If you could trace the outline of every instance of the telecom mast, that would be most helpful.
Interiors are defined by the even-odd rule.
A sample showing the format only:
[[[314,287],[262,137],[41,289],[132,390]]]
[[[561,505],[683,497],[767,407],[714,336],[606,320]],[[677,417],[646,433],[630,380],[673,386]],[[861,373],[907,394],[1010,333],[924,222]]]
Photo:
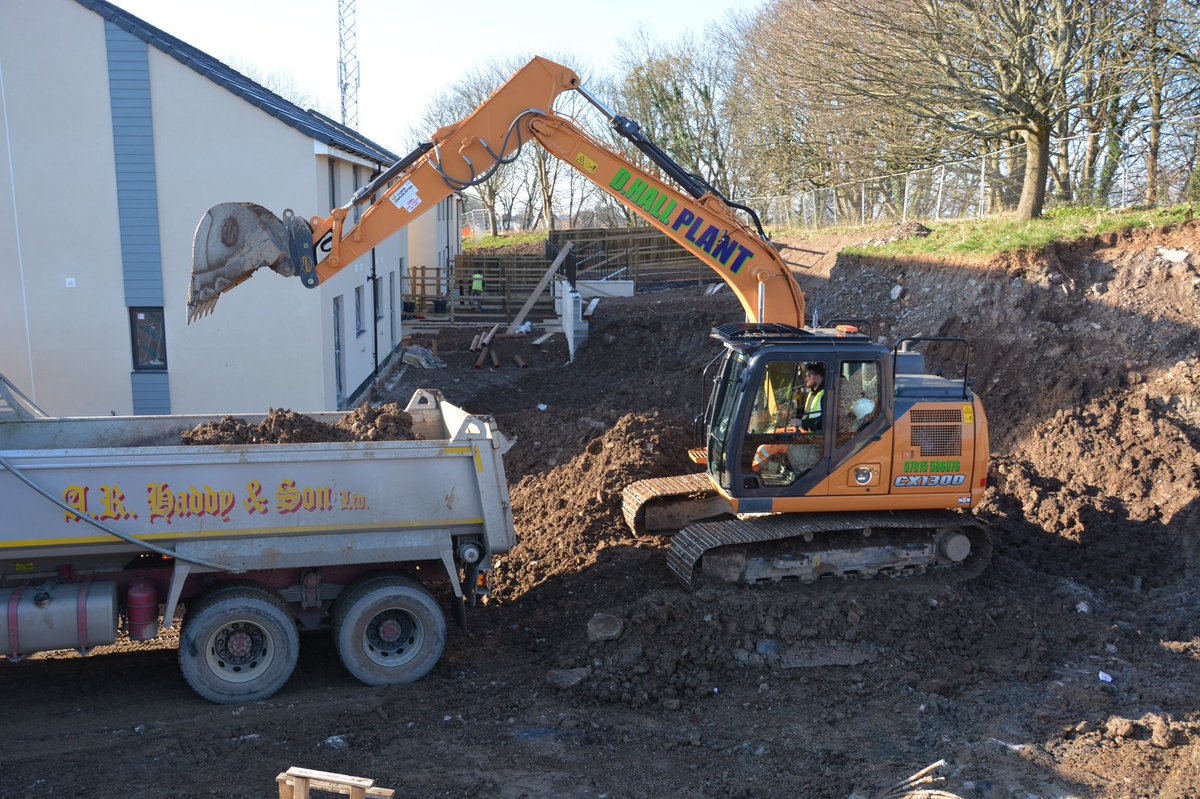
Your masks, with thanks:
[[[352,129],[357,129],[358,121],[358,92],[360,80],[356,46],[355,0],[338,0],[339,22],[339,53],[338,76],[341,106],[341,123]]]

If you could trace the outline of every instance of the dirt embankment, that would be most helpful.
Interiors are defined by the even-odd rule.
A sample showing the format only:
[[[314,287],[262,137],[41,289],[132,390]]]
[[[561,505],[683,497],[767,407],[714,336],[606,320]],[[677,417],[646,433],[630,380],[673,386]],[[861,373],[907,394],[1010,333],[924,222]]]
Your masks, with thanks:
[[[974,265],[887,263],[844,258],[826,274],[802,273],[812,304],[832,313],[873,318],[878,336],[890,340],[917,335],[962,336],[972,340],[971,376],[988,409],[995,453],[991,490],[980,513],[996,530],[999,554],[991,570],[971,585],[928,594],[875,585],[854,589],[682,594],[657,582],[631,598],[616,595],[605,610],[622,620],[624,632],[617,642],[586,643],[560,647],[556,666],[582,677],[577,691],[596,702],[672,710],[709,699],[730,681],[762,685],[761,707],[776,709],[775,685],[818,698],[826,723],[849,724],[883,693],[924,698],[922,708],[938,708],[926,729],[954,737],[978,734],[1022,706],[1020,727],[1047,736],[1043,751],[1086,784],[1098,760],[1111,777],[1150,761],[1181,768],[1197,749],[1198,718],[1186,685],[1190,664],[1176,654],[1199,651],[1189,573],[1194,573],[1200,486],[1200,331],[1200,226],[1179,228]],[[545,465],[523,461],[514,499],[523,546],[502,569],[512,601],[549,579],[609,557],[628,571],[641,574],[637,552],[666,546],[666,541],[630,539],[594,456],[607,452],[604,468],[624,480],[661,473],[663,463],[645,457],[644,442],[663,425],[684,427],[699,404],[697,370],[713,352],[702,344],[710,317],[738,314],[731,300],[686,291],[646,316],[652,296],[610,305],[580,363],[568,370],[573,385],[555,396],[572,414],[616,422],[611,433],[557,419],[558,435],[542,428],[534,449],[554,452]],[[936,347],[928,352],[933,367],[958,375],[962,356]],[[657,428],[616,408],[657,409]],[[977,764],[991,759],[991,754],[967,745],[959,756]],[[572,447],[581,454],[547,472]]]

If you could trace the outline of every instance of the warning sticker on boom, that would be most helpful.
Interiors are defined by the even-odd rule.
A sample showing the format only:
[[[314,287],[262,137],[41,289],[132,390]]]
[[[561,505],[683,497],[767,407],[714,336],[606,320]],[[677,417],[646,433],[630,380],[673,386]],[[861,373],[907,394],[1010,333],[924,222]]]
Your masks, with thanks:
[[[421,204],[417,189],[411,181],[407,181],[388,197],[395,206],[411,213]]]

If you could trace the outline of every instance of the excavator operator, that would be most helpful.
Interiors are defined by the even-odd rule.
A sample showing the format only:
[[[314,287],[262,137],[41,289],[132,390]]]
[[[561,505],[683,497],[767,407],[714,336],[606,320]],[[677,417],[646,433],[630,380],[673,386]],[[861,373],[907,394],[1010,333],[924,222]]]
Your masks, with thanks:
[[[808,392],[804,406],[804,411],[800,418],[800,431],[806,433],[818,432],[822,430],[822,405],[825,393],[824,387],[825,373],[825,365],[820,362],[807,363],[805,370],[805,386]]]

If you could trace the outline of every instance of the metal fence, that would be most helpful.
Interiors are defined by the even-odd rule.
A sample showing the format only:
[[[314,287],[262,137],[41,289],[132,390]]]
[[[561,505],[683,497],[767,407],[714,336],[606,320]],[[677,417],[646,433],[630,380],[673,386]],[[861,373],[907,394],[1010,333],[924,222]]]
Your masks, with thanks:
[[[810,228],[897,223],[913,220],[948,220],[978,218],[1015,210],[1021,194],[1025,163],[1025,146],[1020,145],[989,152],[983,155],[916,170],[814,189],[796,195],[749,198],[741,201],[757,209],[765,224],[790,228]],[[1087,204],[1117,208],[1200,200],[1200,116],[1163,122],[1153,182],[1150,178],[1150,128],[1143,126],[1123,136],[1111,136],[1107,132],[1051,140],[1048,204]]]

